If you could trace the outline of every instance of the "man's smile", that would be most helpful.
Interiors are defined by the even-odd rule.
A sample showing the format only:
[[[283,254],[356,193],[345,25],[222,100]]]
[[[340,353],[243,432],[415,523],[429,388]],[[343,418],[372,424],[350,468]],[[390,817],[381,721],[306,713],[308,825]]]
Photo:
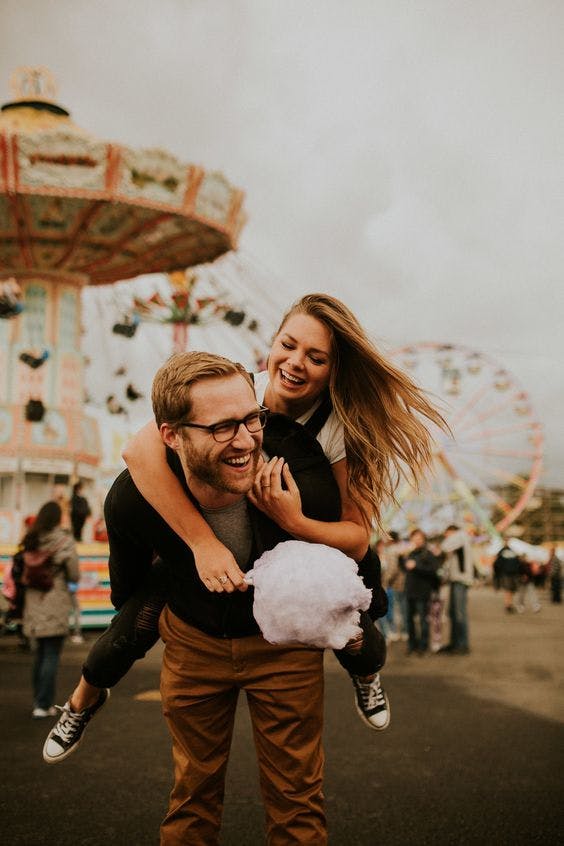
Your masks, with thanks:
[[[227,457],[222,459],[222,462],[227,464],[231,467],[244,469],[248,466],[252,459],[254,452],[249,452],[243,455]]]

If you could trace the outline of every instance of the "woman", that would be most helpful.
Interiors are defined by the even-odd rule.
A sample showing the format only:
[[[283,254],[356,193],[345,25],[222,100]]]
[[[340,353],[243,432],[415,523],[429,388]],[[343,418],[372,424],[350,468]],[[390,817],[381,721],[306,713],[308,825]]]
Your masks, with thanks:
[[[274,454],[259,468],[250,500],[296,539],[333,546],[359,562],[366,554],[372,523],[380,520],[382,502],[391,497],[401,473],[416,479],[431,459],[431,438],[419,415],[444,428],[444,421],[412,381],[377,351],[350,310],[338,300],[322,293],[304,296],[285,315],[273,343],[266,372],[255,375],[257,402],[304,425],[326,402],[327,414],[316,436],[329,462],[341,499],[341,519],[331,523],[304,515],[299,492],[284,461]],[[138,490],[192,550],[200,578],[211,592],[230,592],[243,587],[243,574],[230,551],[221,543],[184,494],[181,485],[166,464],[164,447],[155,423],[148,424],[130,443],[123,454]],[[363,638],[337,655],[354,680],[359,714],[371,728],[384,729],[389,721],[389,707],[376,675],[386,653],[370,620],[363,622]],[[85,725],[78,726],[81,713],[88,719],[99,706],[100,690],[82,679],[69,702],[69,718],[76,717],[79,738]],[[53,761],[69,754],[66,748],[60,755],[45,756]]]
[[[25,586],[23,625],[24,636],[36,639],[36,648],[32,679],[34,703],[32,714],[33,718],[44,718],[56,713],[54,705],[56,678],[61,650],[69,629],[69,613],[71,609],[71,600],[67,585],[69,581],[79,582],[79,562],[74,542],[68,532],[61,528],[62,510],[56,502],[47,502],[40,509],[33,525],[23,537],[22,544],[24,563],[23,582]],[[44,578],[38,578],[40,567]],[[47,558],[45,563],[36,563],[43,558]]]

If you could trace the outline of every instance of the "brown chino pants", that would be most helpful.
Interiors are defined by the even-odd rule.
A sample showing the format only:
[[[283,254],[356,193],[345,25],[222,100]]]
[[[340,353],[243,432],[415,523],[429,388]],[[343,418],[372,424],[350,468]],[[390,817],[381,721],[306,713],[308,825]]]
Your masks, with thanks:
[[[324,758],[322,744],[323,703],[323,652],[298,645],[281,647],[270,644],[260,636],[231,639],[214,638],[185,623],[165,607],[160,619],[160,633],[165,645],[161,677],[163,711],[172,736],[175,779],[167,814],[161,826],[161,846],[215,846],[218,842],[224,795],[224,783],[239,690],[245,689],[252,723],[259,766],[261,790],[266,813],[268,846],[325,846],[327,838],[322,789]]]

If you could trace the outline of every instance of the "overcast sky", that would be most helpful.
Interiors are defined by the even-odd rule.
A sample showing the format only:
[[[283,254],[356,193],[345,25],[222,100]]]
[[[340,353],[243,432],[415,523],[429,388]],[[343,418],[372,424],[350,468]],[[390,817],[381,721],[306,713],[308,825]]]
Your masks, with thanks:
[[[547,436],[547,482],[564,487],[564,378],[564,295],[564,4],[559,0],[428,0],[419,3],[390,0],[84,0],[2,0],[0,7],[0,90],[9,101],[8,76],[21,64],[48,65],[59,80],[59,102],[70,109],[76,122],[99,136],[137,147],[163,146],[184,160],[221,170],[245,191],[249,220],[242,237],[242,246],[273,272],[273,296],[282,308],[305,291],[325,290],[342,298],[356,311],[371,334],[387,348],[425,340],[464,344],[482,350],[513,372],[530,395]]]

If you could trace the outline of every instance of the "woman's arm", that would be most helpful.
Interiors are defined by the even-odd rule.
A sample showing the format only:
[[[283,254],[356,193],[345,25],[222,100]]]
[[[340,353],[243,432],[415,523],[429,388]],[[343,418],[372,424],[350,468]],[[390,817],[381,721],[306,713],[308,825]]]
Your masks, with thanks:
[[[246,585],[243,581],[243,574],[230,551],[217,538],[205,520],[187,496],[180,482],[167,464],[165,447],[155,422],[151,420],[126,445],[122,454],[136,487],[145,499],[159,514],[192,551],[199,576],[209,590],[219,592],[231,592],[235,588],[246,590]],[[218,579],[226,574],[230,580],[222,586]]]
[[[338,549],[350,557],[358,561],[364,557],[369,543],[369,529],[363,520],[361,511],[350,498],[347,491],[347,463],[345,458],[331,465],[340,493],[342,506],[341,511],[341,520],[337,522],[326,522],[305,517],[302,511],[299,490],[284,459],[274,457],[259,470],[249,497],[255,506],[259,508],[296,539],[316,543],[322,543]],[[282,488],[283,479],[286,489]]]

